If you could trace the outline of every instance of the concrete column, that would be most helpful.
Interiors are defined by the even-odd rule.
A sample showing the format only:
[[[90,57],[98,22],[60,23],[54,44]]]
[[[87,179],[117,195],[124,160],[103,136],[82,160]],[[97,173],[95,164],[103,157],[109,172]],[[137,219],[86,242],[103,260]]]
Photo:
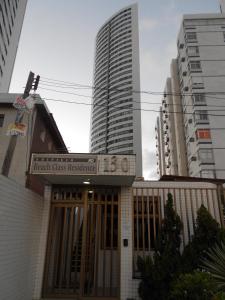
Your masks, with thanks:
[[[43,210],[42,223],[40,224],[41,228],[41,233],[40,237],[39,246],[38,256],[36,270],[35,283],[33,295],[33,300],[37,300],[41,299],[42,290],[43,278],[44,274],[45,258],[46,254],[47,242],[48,230],[50,213],[51,201],[51,190],[52,190],[50,185],[46,185],[45,187],[44,196],[44,206]]]

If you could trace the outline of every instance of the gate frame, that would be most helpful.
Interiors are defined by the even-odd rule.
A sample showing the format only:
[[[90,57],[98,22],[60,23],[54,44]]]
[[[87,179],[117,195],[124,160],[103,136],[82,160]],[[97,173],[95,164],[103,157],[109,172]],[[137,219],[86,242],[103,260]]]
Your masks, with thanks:
[[[73,185],[58,185],[52,185],[51,188],[49,218],[47,233],[47,244],[45,253],[44,264],[44,270],[42,284],[42,289],[41,294],[43,299],[60,298],[65,298],[79,300],[99,300],[99,298],[102,300],[120,300],[121,284],[121,248],[122,244],[121,237],[121,187],[115,186],[86,186],[74,185],[74,186],[82,189],[82,201],[75,202],[70,200],[54,201],[52,196],[53,196],[54,187],[58,186],[65,187],[72,187]],[[119,266],[118,283],[119,281],[118,290],[118,297],[96,296],[84,296],[84,279],[86,255],[87,222],[88,202],[88,192],[90,189],[94,191],[100,189],[118,189],[118,238],[117,236],[118,244],[118,262]],[[84,225],[82,231],[82,246],[81,265],[80,288],[78,294],[51,294],[46,292],[47,282],[46,276],[48,276],[47,272],[49,268],[50,259],[48,259],[50,254],[51,244],[51,239],[53,227],[54,207],[77,207],[73,204],[77,204],[77,206],[82,206],[84,210]]]

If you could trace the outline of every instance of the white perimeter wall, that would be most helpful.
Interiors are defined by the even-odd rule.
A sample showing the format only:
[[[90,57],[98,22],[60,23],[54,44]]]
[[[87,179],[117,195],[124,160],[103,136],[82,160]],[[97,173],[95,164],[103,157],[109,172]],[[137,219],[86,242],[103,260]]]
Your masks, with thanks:
[[[0,300],[31,300],[33,292],[38,253],[42,220],[43,206],[44,201],[41,197],[20,185],[12,180],[0,175]]]

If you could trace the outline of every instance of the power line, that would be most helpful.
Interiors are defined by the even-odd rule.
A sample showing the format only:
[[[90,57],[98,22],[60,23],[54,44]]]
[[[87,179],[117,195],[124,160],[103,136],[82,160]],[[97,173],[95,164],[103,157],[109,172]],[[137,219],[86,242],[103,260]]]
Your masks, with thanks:
[[[53,89],[44,88],[40,87],[40,89],[57,92],[60,93],[66,94],[73,95],[86,98],[92,99],[92,96],[85,95],[81,94],[74,93],[72,92],[60,91]],[[134,100],[131,102],[138,103],[152,105],[160,105],[163,103],[159,102],[151,102],[143,101],[139,102]],[[193,107],[193,105],[191,104],[184,104],[186,105],[180,104],[166,104],[169,106],[181,106],[181,107],[185,106],[189,106]],[[205,106],[207,107],[216,107],[221,108],[225,107],[225,105],[207,105]],[[212,99],[214,99],[225,100],[224,98],[220,98],[212,97]],[[101,99],[95,99],[95,101],[101,101]],[[205,110],[209,111],[213,111],[215,110],[207,109]],[[99,106],[101,105],[95,104],[93,105],[95,106]],[[110,107],[114,106],[114,105],[110,105],[112,106]],[[206,105],[203,105],[200,106],[204,106]],[[116,105],[115,103],[115,107]],[[217,111],[216,109],[215,111]]]
[[[80,102],[65,100],[49,98],[42,98],[43,100],[50,101],[65,103],[72,104],[90,106],[95,106],[91,103]],[[152,109],[132,108],[125,108],[117,107],[119,111],[120,110],[133,111],[137,111],[152,112],[159,113],[162,111]],[[185,112],[179,112],[171,111],[168,113],[176,114],[193,115],[195,114],[195,112],[191,113]],[[221,115],[212,114],[208,114],[208,116],[223,117],[225,117],[225,115],[219,114]],[[96,106],[101,107],[108,107],[108,105],[104,105],[100,104],[98,105],[96,105]],[[220,111],[225,112],[225,110],[211,110],[214,111]]]
[[[78,87],[83,87],[93,89],[107,90],[121,92],[126,92],[139,93],[155,95],[174,96],[192,96],[195,94],[203,94],[201,93],[169,93],[164,91],[162,92],[153,91],[141,90],[120,89],[114,88],[104,88],[99,86],[95,86],[87,85],[71,82],[63,81],[54,79],[46,78],[48,77],[41,77],[52,81],[54,87],[54,82],[59,82],[56,84],[61,86],[60,87],[68,88],[68,87],[72,88],[73,86]],[[204,92],[205,95],[225,95],[225,92],[216,91],[214,92]],[[65,84],[62,85],[58,84],[61,82]],[[42,82],[45,82],[43,79]],[[50,82],[48,81],[48,83],[52,83]],[[55,90],[54,90],[54,91],[58,92]],[[61,92],[63,91],[58,91]]]

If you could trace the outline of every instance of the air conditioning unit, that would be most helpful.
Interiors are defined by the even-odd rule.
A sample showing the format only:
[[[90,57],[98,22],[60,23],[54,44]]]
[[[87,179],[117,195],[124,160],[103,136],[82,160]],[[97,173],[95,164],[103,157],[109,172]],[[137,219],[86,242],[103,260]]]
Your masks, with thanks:
[[[184,91],[188,91],[190,89],[187,87],[188,86],[184,87]]]
[[[181,60],[181,62],[185,62],[185,57],[182,57]]]
[[[191,159],[191,161],[196,161],[197,160],[196,156],[192,156]]]
[[[180,49],[183,49],[184,48],[184,44],[181,43],[179,46]]]
[[[181,74],[184,76],[187,76],[187,71],[185,71]]]
[[[189,119],[188,122],[190,124],[192,124],[192,119]]]
[[[189,142],[194,142],[195,141],[193,137],[192,136],[189,140]]]

